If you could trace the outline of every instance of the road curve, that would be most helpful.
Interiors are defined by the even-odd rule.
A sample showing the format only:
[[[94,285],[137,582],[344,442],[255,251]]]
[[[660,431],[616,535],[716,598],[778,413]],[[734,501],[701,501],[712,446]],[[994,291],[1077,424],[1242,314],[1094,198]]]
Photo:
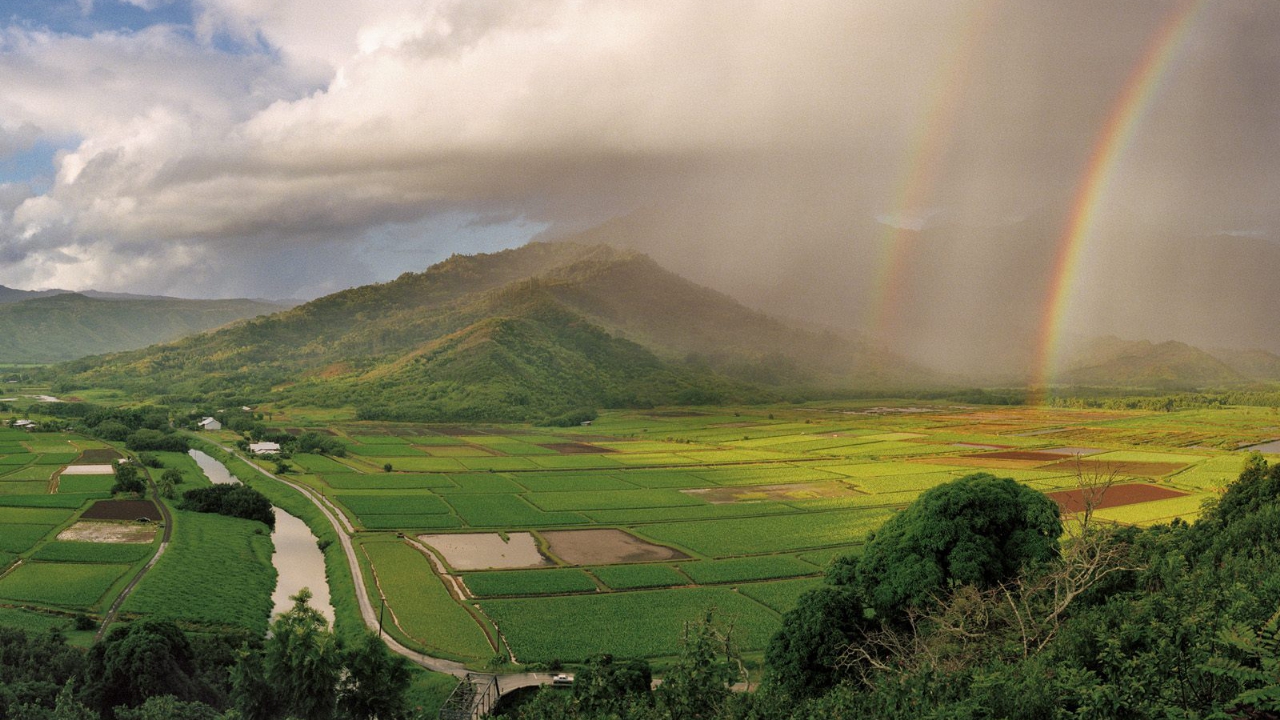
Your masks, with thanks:
[[[296,490],[309,499],[324,515],[336,532],[351,571],[359,608],[366,627],[375,632],[379,630],[378,611],[369,596],[350,536],[346,519],[323,499],[311,488],[280,477],[266,470],[251,459],[237,454],[233,449],[207,438],[200,438],[234,456],[242,458],[259,472],[266,476]],[[384,633],[382,639],[392,651],[427,669],[461,678],[471,675],[485,675],[473,671],[457,661],[432,656],[410,649]],[[509,673],[496,675],[501,695],[519,688],[551,684],[553,675],[549,673]]]

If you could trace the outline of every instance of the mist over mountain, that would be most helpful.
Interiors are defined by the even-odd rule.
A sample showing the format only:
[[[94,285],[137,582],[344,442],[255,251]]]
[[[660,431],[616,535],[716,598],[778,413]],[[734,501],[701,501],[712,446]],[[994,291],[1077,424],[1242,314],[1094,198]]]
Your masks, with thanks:
[[[890,226],[834,212],[789,232],[754,213],[740,222],[721,220],[698,208],[671,207],[639,211],[570,236],[581,242],[606,242],[647,251],[657,260],[754,307],[794,322],[818,324],[867,337],[869,342],[933,368],[991,382],[1025,382],[1043,340],[1047,295],[1057,264],[1065,212],[1045,210],[996,224],[970,225],[940,215],[917,229]],[[1078,348],[1093,338],[1110,335],[1162,342],[1174,340],[1202,347],[1280,351],[1280,336],[1272,332],[1280,305],[1280,286],[1274,282],[1274,268],[1280,267],[1280,244],[1266,237],[1160,229],[1136,224],[1087,245],[1080,271],[1072,278],[1063,341]],[[889,243],[896,244],[896,265],[887,261]]]
[[[534,243],[515,250],[471,256],[455,256],[420,273],[408,273],[391,282],[339,292],[289,310],[165,345],[72,363],[58,369],[63,384],[123,387],[145,393],[212,392],[229,388],[326,405],[353,405],[366,417],[409,419],[537,419],[582,408],[769,399],[780,396],[768,388],[880,386],[931,381],[928,372],[838,333],[798,329],[675,275],[641,254],[609,247],[561,243]]]

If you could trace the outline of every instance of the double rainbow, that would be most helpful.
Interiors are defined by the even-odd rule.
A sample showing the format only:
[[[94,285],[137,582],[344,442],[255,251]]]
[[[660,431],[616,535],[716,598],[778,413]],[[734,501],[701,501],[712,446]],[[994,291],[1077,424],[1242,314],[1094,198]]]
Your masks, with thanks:
[[[1095,144],[1072,204],[1067,225],[1060,240],[1040,321],[1031,380],[1032,393],[1043,391],[1051,380],[1060,358],[1064,326],[1081,272],[1082,260],[1095,229],[1100,209],[1114,183],[1119,165],[1166,78],[1196,17],[1209,0],[1186,0],[1159,27],[1127,81]]]

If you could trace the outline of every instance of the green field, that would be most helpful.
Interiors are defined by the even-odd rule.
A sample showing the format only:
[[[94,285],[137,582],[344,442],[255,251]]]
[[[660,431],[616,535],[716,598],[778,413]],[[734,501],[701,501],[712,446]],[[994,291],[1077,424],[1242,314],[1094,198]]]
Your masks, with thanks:
[[[1005,459],[983,457],[1002,448],[1029,450],[1077,447],[1097,450],[1088,457],[1103,462],[1177,464],[1159,484],[1188,493],[1183,497],[1098,510],[1101,521],[1141,525],[1197,516],[1202,502],[1237,475],[1246,456],[1230,448],[1272,437],[1274,418],[1250,409],[1228,408],[1169,413],[963,406],[876,400],[714,410],[692,408],[605,412],[588,427],[440,426],[355,421],[350,414],[277,407],[272,426],[322,429],[348,447],[347,457],[295,454],[289,478],[326,496],[355,525],[358,556],[375,604],[385,596],[388,631],[418,650],[482,665],[494,656],[499,629],[517,660],[578,661],[595,652],[663,658],[676,653],[682,624],[714,608],[733,623],[743,650],[760,651],[781,617],[836,558],[855,553],[884,521],[930,487],[979,471],[1012,478],[1044,492],[1073,487],[1078,479],[1053,456]],[[0,565],[19,564],[0,583],[0,602],[95,610],[153,547],[62,542],[52,538],[81,508],[110,488],[110,477],[63,476],[55,495],[47,492],[50,477],[76,457],[66,435],[0,431]],[[167,616],[196,627],[265,629],[272,578],[269,539],[255,524],[217,516],[177,513],[172,545],[124,606],[125,616]],[[426,533],[531,533],[550,567],[452,571],[464,584],[454,590],[411,543],[415,535]],[[623,530],[639,548],[587,547],[581,559],[564,553],[549,530],[593,529]],[[184,489],[208,484],[190,457],[179,453],[155,453],[163,464],[184,473]],[[871,410],[893,404],[915,407],[909,414]],[[98,446],[76,437],[76,447]]]
[[[271,606],[270,594],[275,582],[275,571],[271,564],[272,545],[266,527],[260,522],[209,514],[174,510],[174,531],[170,547],[129,596],[122,609],[124,613],[171,619],[215,627],[232,626],[265,633]]]

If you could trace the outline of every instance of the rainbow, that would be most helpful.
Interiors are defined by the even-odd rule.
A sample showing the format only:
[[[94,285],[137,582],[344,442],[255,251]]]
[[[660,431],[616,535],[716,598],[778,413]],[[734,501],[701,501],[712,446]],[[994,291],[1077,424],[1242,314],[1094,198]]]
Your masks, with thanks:
[[[1160,89],[1195,18],[1209,0],[1186,0],[1158,28],[1128,79],[1096,141],[1070,209],[1068,222],[1060,239],[1042,312],[1032,368],[1031,386],[1033,395],[1047,388],[1060,358],[1063,331],[1087,246],[1096,226],[1099,211],[1113,184],[1119,164]]]
[[[970,14],[926,96],[931,98],[909,144],[910,149],[902,172],[892,194],[891,209],[878,242],[879,252],[877,271],[872,287],[872,301],[864,327],[869,327],[873,340],[886,341],[894,325],[905,284],[906,271],[912,251],[914,232],[898,225],[906,218],[918,216],[926,209],[966,90],[971,67],[979,42],[999,0],[982,0],[977,9]]]

